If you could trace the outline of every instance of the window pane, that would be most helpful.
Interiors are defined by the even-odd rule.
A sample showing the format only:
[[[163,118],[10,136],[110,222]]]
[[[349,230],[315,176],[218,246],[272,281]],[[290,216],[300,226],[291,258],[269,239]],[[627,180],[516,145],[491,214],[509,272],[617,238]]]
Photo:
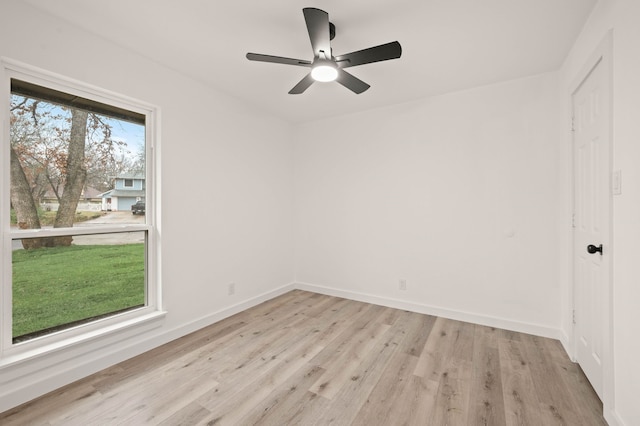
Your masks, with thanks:
[[[23,341],[145,305],[145,231],[121,233],[73,236],[73,245],[68,246],[51,244],[46,241],[58,237],[39,238],[38,249],[24,250],[23,245],[35,245],[23,240],[14,240],[12,261],[13,265],[13,343]]]
[[[11,157],[10,185],[11,189],[12,225],[21,229],[36,229],[50,227],[71,227],[83,222],[97,226],[118,222],[122,224],[145,222],[144,215],[131,215],[133,204],[146,199],[145,170],[145,125],[140,123],[140,115],[132,112],[130,120],[126,118],[127,111],[120,109],[112,111],[118,118],[108,115],[111,107],[94,102],[78,102],[78,96],[67,104],[49,100],[54,99],[65,102],[63,96],[53,97],[43,87],[38,97],[38,86],[30,85],[28,95],[19,87],[11,95],[11,117],[10,121]],[[85,106],[91,110],[74,107],[78,104]]]

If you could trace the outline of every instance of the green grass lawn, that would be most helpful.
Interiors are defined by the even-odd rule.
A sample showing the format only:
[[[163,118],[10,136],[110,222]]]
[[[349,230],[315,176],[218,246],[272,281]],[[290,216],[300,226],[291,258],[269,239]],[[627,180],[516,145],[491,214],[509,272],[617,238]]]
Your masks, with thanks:
[[[32,337],[38,332],[44,330],[50,331],[88,319],[142,305],[145,303],[144,244],[128,244],[122,245],[80,246],[45,248],[34,250],[18,250],[13,252],[13,331],[14,341],[21,341],[21,336]]]

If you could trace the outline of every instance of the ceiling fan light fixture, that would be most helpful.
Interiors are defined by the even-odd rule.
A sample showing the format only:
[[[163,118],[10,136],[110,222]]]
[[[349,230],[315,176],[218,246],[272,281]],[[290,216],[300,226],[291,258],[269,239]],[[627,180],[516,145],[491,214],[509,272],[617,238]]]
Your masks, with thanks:
[[[312,78],[316,81],[323,82],[330,82],[336,80],[338,76],[338,72],[335,66],[326,63],[322,63],[313,67],[311,73]]]
[[[316,81],[325,82],[335,81],[356,94],[361,94],[371,86],[344,70],[344,68],[401,58],[402,49],[400,43],[396,41],[352,52],[334,57],[332,53],[331,42],[335,34],[335,27],[329,20],[329,16],[327,12],[317,8],[308,7],[302,9],[312,49],[314,54],[313,61],[304,60],[249,52],[246,56],[248,60],[306,67],[310,67],[311,71],[304,76],[288,93],[292,95],[302,94],[307,89]]]

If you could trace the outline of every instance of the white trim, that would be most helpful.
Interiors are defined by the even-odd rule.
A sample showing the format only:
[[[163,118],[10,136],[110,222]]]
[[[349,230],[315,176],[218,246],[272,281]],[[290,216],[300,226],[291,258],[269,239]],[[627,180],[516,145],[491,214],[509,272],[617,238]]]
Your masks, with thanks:
[[[160,316],[164,316],[166,312],[159,311],[154,306],[145,306],[129,311],[120,313],[48,334],[21,342],[15,343],[5,349],[0,360],[0,371],[5,367],[49,354],[71,346],[75,346],[101,337],[148,321]]]
[[[560,328],[559,331],[559,335],[558,339],[562,345],[569,358],[572,362],[575,362],[572,351],[573,350],[572,345],[572,340],[569,336],[565,331],[564,329]]]
[[[3,254],[12,252],[12,242],[10,236],[10,219],[5,220],[2,214],[7,214],[10,210],[10,201],[3,194],[9,194],[10,188],[10,155],[1,155],[9,150],[4,151],[4,141],[10,141],[9,117],[10,81],[6,74],[3,62],[0,57],[0,100],[5,100],[0,102],[0,127],[2,132],[0,134],[0,242]],[[2,303],[12,303],[12,292],[10,286],[4,284],[11,281],[10,271],[12,266],[11,260],[11,256],[3,255],[0,263],[0,355],[5,351],[6,341],[1,337],[12,334],[11,325],[12,313],[2,308]]]
[[[445,308],[402,300],[382,297],[370,294],[342,290],[337,288],[301,282],[297,282],[294,288],[303,290],[368,303],[430,315],[492,327],[561,340],[562,334],[560,329],[538,324],[510,320],[503,318],[490,316]]]
[[[604,418],[606,422],[607,422],[609,426],[627,426],[627,424],[620,419],[619,415],[615,411],[611,410],[605,410],[604,414]]]
[[[24,80],[24,76],[28,78],[28,82],[71,94],[73,94],[103,103],[118,107],[145,115],[157,109],[155,105],[90,84],[19,61],[2,56],[0,59],[4,73],[4,77],[10,76],[15,73],[23,76],[16,78]],[[10,93],[10,85],[7,84],[8,93]]]
[[[196,331],[260,304],[282,295],[297,288],[294,283],[290,283],[268,291],[212,313],[206,315],[181,326],[168,331],[162,335],[168,338],[167,342],[181,337],[185,335]]]
[[[40,362],[32,362],[22,363],[5,368],[3,372],[3,388],[7,389],[4,394],[0,394],[0,412],[5,411],[113,365],[152,349],[158,345],[148,338],[149,333],[161,326],[163,316],[158,316],[154,320],[150,320],[97,339],[85,342],[80,346],[71,346],[50,354]],[[18,382],[11,385],[6,384],[14,381]]]
[[[47,228],[20,230],[16,229],[11,231],[11,239],[35,238],[48,237],[74,235],[72,236],[87,235],[94,235],[133,232],[141,232],[148,231],[151,227],[148,225],[130,224],[132,225],[98,225],[90,227],[84,227],[82,226],[66,228]]]
[[[608,186],[608,222],[605,227],[604,231],[603,245],[609,249],[609,269],[605,285],[607,289],[604,304],[603,340],[604,344],[602,360],[603,370],[603,387],[602,391],[603,415],[609,421],[617,418],[615,411],[615,390],[613,334],[613,234],[613,204],[610,181]],[[613,32],[610,30],[584,64],[582,68],[573,78],[566,95],[570,106],[569,111],[573,117],[572,97],[597,64],[601,64],[608,86],[607,91],[608,97],[607,101],[609,126],[608,132],[609,156],[608,174],[609,178],[613,169],[613,146],[614,142],[613,131],[613,58]],[[569,267],[570,273],[569,300],[571,304],[569,315],[575,308],[574,241],[574,233],[572,228],[569,243]],[[577,345],[575,329],[575,325],[572,324],[568,334],[569,345],[571,349],[569,353],[571,358],[575,360],[576,349]],[[571,200],[575,199],[573,178],[575,173],[575,167],[573,163],[573,132],[569,137],[571,149],[570,163],[571,171]]]
[[[126,337],[114,334],[113,338],[120,343],[97,341],[102,345],[91,350],[95,356],[80,363],[75,362],[66,368],[56,369],[55,373],[43,377],[39,371],[28,371],[35,378],[27,385],[0,396],[0,413],[80,379],[208,326],[264,302],[296,289],[350,299],[425,314],[433,315],[488,326],[563,340],[563,335],[560,330],[542,325],[515,321],[447,309],[395,299],[390,299],[368,294],[346,291],[335,288],[300,282],[292,282],[202,317],[153,337],[148,337],[148,329],[141,329],[136,333]],[[610,413],[616,420],[605,417],[611,426],[625,426],[614,413]],[[63,350],[59,355],[67,361],[70,357]],[[64,362],[60,358],[57,362]],[[20,372],[15,373],[20,377]],[[135,340],[130,338],[136,336]]]
[[[159,205],[159,125],[160,109],[151,104],[10,59],[0,57],[0,97],[8,100],[10,95],[10,79],[14,78],[136,112],[145,116],[146,177],[147,205],[146,224],[81,226],[69,228],[45,228],[37,230],[20,230],[10,228],[8,218],[2,217],[1,236],[3,253],[11,253],[11,239],[70,235],[80,235],[134,232],[145,232],[146,306],[62,331],[16,344],[12,343],[11,256],[3,256],[0,280],[0,297],[2,301],[2,327],[0,331],[0,368],[11,365],[76,346],[93,347],[95,340],[107,339],[109,334],[127,335],[126,327],[134,329],[154,318],[163,316],[161,295],[159,215],[155,213]],[[9,174],[9,155],[1,155],[3,168],[0,177],[0,207],[3,212],[8,212]],[[8,153],[9,135],[8,121],[9,114],[8,101],[0,102],[0,117],[2,121],[2,150]],[[74,351],[83,354],[82,348]]]
[[[160,200],[161,176],[160,166],[161,162],[160,153],[161,142],[160,137],[161,133],[160,108],[155,106],[147,106],[151,108],[146,113],[145,134],[145,189],[146,193],[145,200],[145,223],[150,226],[145,247],[147,248],[147,266],[146,301],[149,306],[155,306],[157,310],[163,310],[161,284],[161,252],[160,247],[161,235],[160,210],[161,204]]]
[[[19,365],[30,362],[38,358],[55,356],[56,353],[65,351],[85,342],[96,340],[111,335],[116,335],[126,329],[132,327],[142,327],[152,323],[152,328],[159,327],[159,321],[165,318],[166,312],[155,311],[143,316],[137,316],[127,320],[116,322],[108,326],[99,328],[92,332],[67,337],[63,340],[45,345],[46,346],[39,345],[32,349],[13,356],[7,356],[0,360],[0,372],[2,372],[2,379],[0,379],[0,385],[19,378],[15,373]]]

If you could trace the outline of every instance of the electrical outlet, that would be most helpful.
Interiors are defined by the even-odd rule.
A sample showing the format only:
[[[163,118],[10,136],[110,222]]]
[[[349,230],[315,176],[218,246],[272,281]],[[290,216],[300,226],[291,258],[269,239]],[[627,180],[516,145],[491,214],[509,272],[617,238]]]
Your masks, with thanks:
[[[407,281],[404,279],[400,279],[399,282],[399,289],[405,291],[407,290]]]
[[[228,284],[228,295],[234,295],[235,293],[235,284],[236,283],[232,282]]]

